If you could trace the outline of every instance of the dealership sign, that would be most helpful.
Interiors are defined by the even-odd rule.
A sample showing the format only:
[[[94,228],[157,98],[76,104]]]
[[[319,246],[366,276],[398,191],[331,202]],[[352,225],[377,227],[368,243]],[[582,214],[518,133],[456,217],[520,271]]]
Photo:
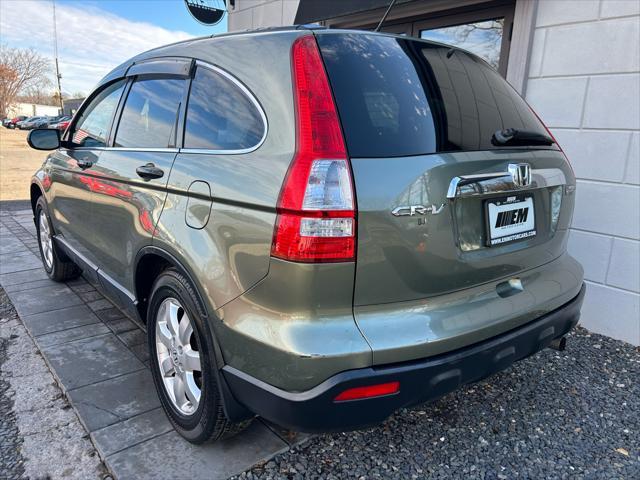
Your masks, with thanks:
[[[199,22],[206,25],[215,25],[222,19],[226,10],[226,0],[185,0],[185,3],[191,15]]]

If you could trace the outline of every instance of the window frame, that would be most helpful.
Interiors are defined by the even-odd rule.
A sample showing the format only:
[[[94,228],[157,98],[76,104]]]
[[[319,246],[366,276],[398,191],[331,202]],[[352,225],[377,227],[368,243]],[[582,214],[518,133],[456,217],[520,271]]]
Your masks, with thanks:
[[[261,104],[249,89],[242,82],[225,70],[213,64],[197,59],[189,82],[188,91],[188,99],[185,108],[185,115],[183,120],[181,136],[182,138],[182,146],[179,153],[196,154],[220,154],[233,155],[250,153],[261,147],[267,137],[268,129],[268,122],[267,117]],[[263,133],[257,144],[251,147],[240,149],[216,149],[194,148],[184,148],[184,142],[186,127],[186,122],[188,111],[188,103],[191,97],[191,90],[197,68],[204,68],[209,70],[224,77],[233,83],[247,97],[257,110],[261,118],[263,125]]]

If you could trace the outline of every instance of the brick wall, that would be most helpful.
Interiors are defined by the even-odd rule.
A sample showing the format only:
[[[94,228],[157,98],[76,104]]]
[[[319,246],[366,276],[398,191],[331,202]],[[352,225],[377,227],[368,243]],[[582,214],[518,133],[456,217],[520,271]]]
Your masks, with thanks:
[[[640,345],[640,191],[639,180],[640,144],[640,0],[540,0],[538,7],[525,96],[551,129],[568,156],[578,177],[577,201],[568,251],[583,264],[588,285],[588,293],[582,315],[582,324],[591,330]]]

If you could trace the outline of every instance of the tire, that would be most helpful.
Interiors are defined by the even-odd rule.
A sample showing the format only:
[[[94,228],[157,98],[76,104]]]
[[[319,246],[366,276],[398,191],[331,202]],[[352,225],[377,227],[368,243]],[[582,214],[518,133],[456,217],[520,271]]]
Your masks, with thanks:
[[[35,212],[35,219],[39,249],[43,266],[48,276],[53,280],[59,282],[63,282],[77,277],[81,271],[59,248],[52,238],[54,232],[44,197],[40,196],[37,201]]]
[[[163,408],[174,427],[185,439],[194,444],[212,442],[231,436],[245,428],[250,422],[233,423],[228,420],[224,412],[218,380],[218,369],[215,358],[213,339],[208,328],[203,321],[204,311],[190,282],[176,270],[168,269],[159,275],[154,284],[150,298],[147,316],[147,337],[151,361],[151,368],[155,386]]]

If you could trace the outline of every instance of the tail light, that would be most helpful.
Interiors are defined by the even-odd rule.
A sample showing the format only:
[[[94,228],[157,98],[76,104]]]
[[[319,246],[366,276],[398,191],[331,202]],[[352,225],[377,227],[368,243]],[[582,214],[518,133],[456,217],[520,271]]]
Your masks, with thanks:
[[[326,74],[314,36],[306,35],[297,39],[292,46],[292,68],[296,117],[296,152],[281,190],[277,208],[277,218],[271,253],[275,257],[298,262],[330,262],[351,261],[355,260],[355,249],[356,227],[354,193],[351,171],[337,113]]]

